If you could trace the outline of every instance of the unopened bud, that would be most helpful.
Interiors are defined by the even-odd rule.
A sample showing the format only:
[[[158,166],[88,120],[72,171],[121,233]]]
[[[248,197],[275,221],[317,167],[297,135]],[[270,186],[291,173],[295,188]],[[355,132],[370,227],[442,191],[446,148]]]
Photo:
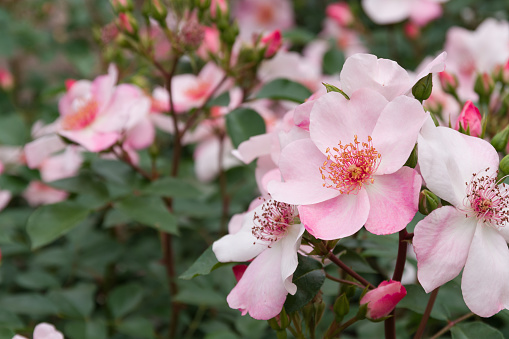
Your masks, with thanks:
[[[458,86],[458,81],[455,75],[449,73],[445,71],[441,72],[439,72],[439,78],[441,86],[444,91],[445,92],[450,94],[455,92]]]
[[[118,18],[118,27],[124,32],[131,36],[136,36],[136,35],[138,31],[138,26],[136,20],[132,14],[130,13],[119,13]]]
[[[339,2],[337,3],[329,4],[326,9],[326,16],[334,20],[339,26],[344,27],[351,25],[354,21],[354,18],[347,2]]]
[[[191,18],[186,22],[181,30],[180,35],[181,38],[186,47],[193,49],[198,47],[202,42],[204,38],[205,33],[204,28],[195,18]]]
[[[509,141],[509,125],[499,132],[492,138],[491,143],[496,150],[500,152],[504,151],[506,149],[508,141]]]
[[[502,174],[508,175],[509,173],[509,155],[507,155],[500,161],[499,166],[500,170],[504,173]]]
[[[14,79],[11,73],[6,69],[0,68],[0,88],[4,90],[5,91],[9,91],[13,89],[14,85]]]
[[[315,325],[318,325],[321,320],[325,310],[326,304],[322,301],[319,302],[314,304],[315,308],[315,315],[314,313],[315,321]]]
[[[475,137],[479,136],[482,132],[482,117],[479,110],[471,101],[467,101],[464,106],[456,122],[455,129],[463,133],[465,133]]]
[[[228,3],[224,0],[212,0],[210,4],[210,9],[211,17],[214,18],[218,15],[222,15],[228,13]]]
[[[113,8],[117,13],[131,11],[133,10],[133,4],[132,0],[110,0],[111,4]]]
[[[414,85],[412,89],[412,93],[416,99],[420,101],[421,102],[429,98],[431,94],[432,90],[432,75],[430,72],[428,75],[422,78]]]
[[[425,189],[420,193],[419,198],[419,212],[424,215],[428,215],[429,214],[434,210],[441,206],[441,200],[435,194],[430,191],[426,189]]]
[[[280,30],[274,30],[273,32],[265,36],[260,40],[261,44],[265,49],[264,57],[266,58],[270,58],[275,55],[281,46],[282,44],[282,36]]]
[[[494,86],[494,82],[491,76],[487,73],[482,73],[484,74],[479,74],[476,79],[474,87],[474,91],[479,95],[479,99],[481,103],[485,103],[485,104],[489,103],[489,99],[492,92],[493,92]]]
[[[420,28],[419,26],[414,23],[410,21],[406,23],[404,27],[404,32],[407,37],[412,40],[415,40],[419,38],[421,33]]]
[[[342,293],[336,300],[333,306],[333,309],[336,316],[336,321],[341,322],[345,315],[348,314],[349,310],[349,301],[345,293]]]
[[[160,1],[162,0],[150,0],[149,3],[149,16],[151,17],[160,23],[164,23],[165,26],[165,22],[168,12],[166,6]]]

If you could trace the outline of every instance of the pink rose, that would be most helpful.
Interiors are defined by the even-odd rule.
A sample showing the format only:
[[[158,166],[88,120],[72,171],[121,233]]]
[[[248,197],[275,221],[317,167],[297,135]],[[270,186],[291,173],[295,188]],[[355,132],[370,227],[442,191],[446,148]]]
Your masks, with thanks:
[[[387,316],[406,295],[407,291],[406,290],[399,281],[389,280],[391,281],[382,281],[377,288],[366,293],[359,303],[362,305],[368,303],[368,310],[366,316],[367,318],[375,320]]]
[[[459,131],[460,124],[465,131],[469,128],[470,135],[476,137],[480,135],[482,130],[482,124],[481,122],[482,118],[479,110],[471,101],[467,101],[464,106],[456,123],[455,129]]]

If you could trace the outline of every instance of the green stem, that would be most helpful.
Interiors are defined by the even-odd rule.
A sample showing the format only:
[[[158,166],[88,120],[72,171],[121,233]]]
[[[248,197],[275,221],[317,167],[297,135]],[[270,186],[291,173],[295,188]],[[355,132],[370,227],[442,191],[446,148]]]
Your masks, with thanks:
[[[454,326],[460,322],[469,318],[475,314],[471,312],[471,313],[466,314],[459,318],[455,320],[449,322],[449,324],[443,328],[438,332],[429,339],[437,339],[448,331]]]

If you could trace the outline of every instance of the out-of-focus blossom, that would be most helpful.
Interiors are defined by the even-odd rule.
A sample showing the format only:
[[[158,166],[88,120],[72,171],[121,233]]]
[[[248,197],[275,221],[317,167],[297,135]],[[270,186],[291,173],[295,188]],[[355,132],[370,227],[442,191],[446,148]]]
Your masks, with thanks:
[[[448,0],[363,0],[362,3],[363,8],[367,15],[376,23],[381,25],[394,23],[402,21],[408,18],[413,22],[419,26],[425,26],[426,24],[442,15],[442,9],[440,3],[447,1]]]
[[[330,18],[336,21],[338,25],[343,27],[348,26],[353,23],[354,19],[348,3],[344,2],[333,3],[328,5],[326,9],[326,15]]]
[[[316,100],[311,108],[309,129],[311,138],[294,141],[282,150],[279,165],[284,182],[270,182],[268,188],[271,195],[276,200],[298,205],[301,219],[308,231],[316,237],[325,240],[341,238],[355,234],[364,224],[367,230],[375,234],[389,234],[402,230],[417,212],[418,195],[421,183],[420,176],[411,168],[403,167],[415,144],[418,133],[427,116],[418,101],[407,96],[400,96],[389,102],[380,94],[366,87],[352,93],[349,100],[335,92],[328,93]]]
[[[448,72],[457,76],[459,83],[458,94],[461,99],[476,101],[477,97],[473,90],[476,77],[478,73],[490,72],[498,65],[504,65],[509,58],[509,23],[505,21],[499,21],[489,18],[479,25],[475,31],[470,31],[464,28],[458,27],[453,27],[448,31],[445,45],[445,49],[448,54],[447,65]]]
[[[241,268],[235,275],[240,278],[237,284],[227,297],[227,301],[230,307],[241,311],[243,315],[248,314],[255,319],[266,320],[271,319],[280,313],[288,293],[295,294],[298,287],[292,282],[293,274],[298,265],[297,254],[304,229],[303,225],[294,221],[298,211],[295,206],[271,200],[264,202],[257,198],[252,204],[252,209],[245,214],[232,218],[229,227],[230,234],[225,236],[213,244],[213,250],[219,262],[239,262],[252,260],[245,270]]]
[[[245,41],[251,41],[253,33],[258,34],[266,32],[271,32],[278,29],[283,31],[293,26],[294,22],[292,2],[288,0],[240,0],[235,2],[233,13],[239,25],[241,39]]]
[[[40,323],[35,327],[33,335],[33,339],[64,339],[64,338],[63,334],[56,329],[53,325],[46,323]],[[19,335],[15,335],[12,339],[27,339],[27,338]]]
[[[220,38],[218,29],[214,26],[215,27],[211,27],[203,26],[204,34],[202,43],[197,51],[198,56],[205,60],[209,60],[209,53],[213,55],[218,55],[220,48]]]
[[[25,190],[22,195],[27,201],[30,206],[36,206],[56,203],[64,200],[68,197],[68,193],[64,191],[53,188],[39,181],[32,181]]]
[[[466,305],[475,313],[484,317],[489,317],[505,308],[509,308],[509,266],[509,250],[507,244],[509,238],[508,223],[509,197],[507,185],[498,183],[497,170],[499,166],[499,157],[492,145],[484,140],[462,134],[450,128],[436,127],[430,118],[422,129],[418,142],[418,155],[420,170],[428,188],[439,197],[452,204],[435,210],[415,226],[413,242],[418,264],[418,278],[425,291],[429,292],[454,278],[463,270],[461,288]]]
[[[7,69],[1,68],[0,69],[0,88],[4,90],[4,91],[8,91],[12,89],[14,86],[14,79],[12,75]]]
[[[406,296],[407,292],[403,285],[398,281],[389,280],[381,282],[378,287],[367,292],[360,301],[360,305],[368,304],[368,308],[366,316],[369,319],[376,320],[388,316],[400,301]]]
[[[404,32],[406,36],[410,39],[415,40],[419,38],[421,33],[420,28],[419,26],[412,22],[409,22],[405,24],[404,28]]]
[[[222,12],[222,13],[226,13],[228,10],[228,4],[226,0],[212,0],[210,4],[210,9],[211,15],[214,19],[215,18],[218,10]]]
[[[458,81],[456,77],[452,74],[451,74],[446,71],[443,71],[438,73],[441,86],[443,90],[449,93],[451,93],[455,91],[458,86]]]
[[[482,130],[482,125],[481,123],[482,117],[479,110],[471,101],[467,101],[464,106],[456,122],[455,129],[458,130],[460,129],[460,125],[465,131],[470,130],[470,135],[476,137],[480,135]]]

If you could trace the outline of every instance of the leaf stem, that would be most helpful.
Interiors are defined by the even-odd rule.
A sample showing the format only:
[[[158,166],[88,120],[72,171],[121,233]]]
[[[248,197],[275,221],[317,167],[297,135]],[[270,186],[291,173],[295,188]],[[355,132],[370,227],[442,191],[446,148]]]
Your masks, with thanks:
[[[474,313],[470,312],[471,313],[466,314],[459,318],[455,320],[449,322],[448,325],[447,325],[434,335],[429,339],[437,339],[452,328],[454,326],[460,322],[469,318],[472,316],[474,316]]]
[[[417,339],[421,338],[424,333],[427,322],[429,318],[436,299],[438,294],[439,288],[438,286],[437,288],[432,291],[429,299],[424,313],[422,317],[417,331],[413,339]]]

